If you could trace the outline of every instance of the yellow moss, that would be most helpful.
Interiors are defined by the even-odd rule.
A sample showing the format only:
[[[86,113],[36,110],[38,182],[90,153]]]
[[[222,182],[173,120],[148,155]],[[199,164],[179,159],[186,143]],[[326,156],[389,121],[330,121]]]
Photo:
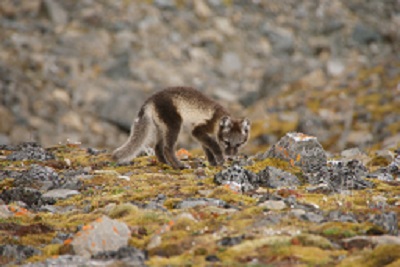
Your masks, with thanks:
[[[55,236],[55,233],[48,233],[46,234],[43,233],[39,234],[28,234],[24,236],[20,237],[20,240],[21,244],[26,245],[36,246],[40,246],[44,244],[48,244],[52,241]]]
[[[42,249],[43,254],[46,256],[50,256],[59,255],[60,253],[60,248],[64,245],[62,244],[52,244],[48,245],[43,248]]]
[[[1,181],[0,182],[0,190],[2,190],[6,188],[9,188],[13,186],[14,179],[12,178],[7,178]]]
[[[274,249],[274,254],[281,257],[293,257],[300,261],[311,265],[315,265],[319,266],[323,265],[332,264],[333,262],[332,256],[336,256],[345,255],[346,253],[345,251],[341,250],[336,251],[326,250],[317,247],[295,246],[285,246],[279,247]]]
[[[135,206],[129,203],[126,203],[115,206],[108,214],[109,216],[114,219],[124,217],[130,215],[131,215],[135,216],[139,211],[139,209]]]
[[[151,238],[151,236],[147,235],[149,236],[144,236],[141,238],[133,237],[128,240],[128,245],[131,246],[141,249],[146,249],[147,244],[148,246],[149,241]]]
[[[158,267],[171,266],[208,266],[204,256],[195,256],[191,254],[187,253],[184,253],[178,256],[166,257],[164,257],[154,256],[150,257],[149,261],[145,262],[150,266]]]
[[[217,198],[221,200],[225,201],[228,203],[234,203],[236,204],[240,202],[245,204],[246,205],[256,204],[256,200],[253,198],[233,191],[223,186],[219,186],[207,197],[213,198]]]
[[[400,261],[400,245],[378,245],[373,251],[369,250],[358,253],[347,258],[341,262],[338,266],[341,267],[366,267],[387,266],[399,266],[394,264]]]
[[[393,262],[387,265],[384,266],[386,267],[396,267],[400,266],[400,259],[398,259]]]
[[[307,234],[303,234],[296,236],[296,238],[303,246],[308,246],[317,247],[323,249],[333,249],[333,246],[331,242],[327,239],[323,237],[318,235]]]
[[[178,219],[177,219],[174,224],[172,228],[174,230],[184,230],[189,232],[193,232],[193,231],[198,229],[198,223],[192,219],[182,217]]]
[[[248,255],[253,254],[258,249],[264,246],[273,246],[277,247],[284,246],[288,246],[290,243],[291,237],[285,236],[268,236],[257,239],[251,240],[246,240],[239,244],[228,248],[224,251],[218,254],[222,261],[227,263],[234,262],[234,259],[243,255]]]
[[[256,173],[266,168],[267,167],[273,167],[278,168],[296,175],[297,174],[301,173],[301,169],[299,167],[293,166],[287,161],[282,160],[277,158],[267,158],[265,159],[260,161],[256,161],[254,165],[245,168],[249,170]]]
[[[164,206],[169,209],[173,209],[175,205],[182,201],[182,199],[180,198],[169,198],[164,202]]]

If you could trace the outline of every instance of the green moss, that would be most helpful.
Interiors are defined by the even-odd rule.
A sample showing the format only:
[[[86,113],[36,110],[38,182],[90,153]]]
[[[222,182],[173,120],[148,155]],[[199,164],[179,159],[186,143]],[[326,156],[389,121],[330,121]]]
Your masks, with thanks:
[[[370,224],[343,223],[345,222],[328,222],[318,226],[316,226],[315,232],[321,234],[329,238],[334,239],[338,239],[352,237],[356,235],[358,235],[365,234],[368,229],[370,228]]]

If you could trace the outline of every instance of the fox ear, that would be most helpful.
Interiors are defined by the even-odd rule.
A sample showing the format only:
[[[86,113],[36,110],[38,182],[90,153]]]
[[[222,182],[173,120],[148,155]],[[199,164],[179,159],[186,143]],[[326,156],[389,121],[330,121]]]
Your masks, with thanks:
[[[220,123],[219,125],[222,130],[225,131],[230,130],[230,129],[232,125],[232,120],[230,116],[225,116],[221,118]]]
[[[243,119],[241,123],[242,127],[242,131],[247,134],[249,132],[250,128],[250,120],[246,118],[244,119]]]

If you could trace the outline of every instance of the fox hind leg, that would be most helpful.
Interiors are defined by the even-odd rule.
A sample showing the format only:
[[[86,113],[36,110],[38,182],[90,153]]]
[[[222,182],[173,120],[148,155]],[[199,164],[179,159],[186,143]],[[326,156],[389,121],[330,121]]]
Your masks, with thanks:
[[[157,158],[157,160],[161,163],[168,164],[168,163],[165,157],[164,150],[164,144],[162,135],[161,131],[158,126],[157,129],[157,139],[155,147],[155,154]]]

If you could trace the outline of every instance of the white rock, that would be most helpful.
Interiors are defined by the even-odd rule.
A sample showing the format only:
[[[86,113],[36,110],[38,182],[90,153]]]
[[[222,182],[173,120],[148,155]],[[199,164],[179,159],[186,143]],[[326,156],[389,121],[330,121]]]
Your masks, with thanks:
[[[287,207],[284,201],[278,200],[269,200],[264,202],[259,206],[265,208],[269,210],[281,210],[286,208]]]
[[[340,76],[344,72],[345,68],[344,64],[341,61],[337,60],[331,60],[327,62],[327,71],[329,75],[336,77],[336,76]]]
[[[117,250],[122,247],[127,245],[131,234],[131,232],[126,224],[117,220],[113,220],[106,216],[104,216],[86,226],[84,226],[83,230],[76,234],[71,244],[72,244],[75,254],[88,258],[92,255],[96,254],[100,252]]]

